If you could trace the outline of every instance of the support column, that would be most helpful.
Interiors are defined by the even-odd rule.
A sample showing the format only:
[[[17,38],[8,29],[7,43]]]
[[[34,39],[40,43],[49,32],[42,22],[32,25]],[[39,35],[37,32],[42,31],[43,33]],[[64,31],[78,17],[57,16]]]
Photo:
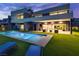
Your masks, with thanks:
[[[72,19],[70,19],[70,34],[72,34]]]

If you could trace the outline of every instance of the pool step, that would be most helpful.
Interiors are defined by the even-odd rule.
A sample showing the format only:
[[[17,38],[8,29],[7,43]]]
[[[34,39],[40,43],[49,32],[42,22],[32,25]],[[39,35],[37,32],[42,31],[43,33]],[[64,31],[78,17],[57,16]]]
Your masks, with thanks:
[[[42,51],[41,52],[42,48],[42,47],[35,45],[31,45],[27,51],[25,55],[28,56],[40,56]]]

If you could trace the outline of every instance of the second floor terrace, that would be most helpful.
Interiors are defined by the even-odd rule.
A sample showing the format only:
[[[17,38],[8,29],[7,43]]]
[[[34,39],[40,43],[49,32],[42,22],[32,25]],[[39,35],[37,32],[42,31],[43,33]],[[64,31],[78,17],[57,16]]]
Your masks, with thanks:
[[[36,21],[43,20],[54,19],[58,19],[71,18],[73,17],[73,14],[71,10],[70,9],[70,4],[67,4],[59,6],[53,8],[49,8],[44,10],[33,12],[33,10],[25,8],[26,9],[22,9],[15,11],[12,12],[11,15],[12,22],[16,22],[14,23],[19,22],[26,22],[31,21],[29,22],[33,21],[31,22]]]
[[[66,14],[56,15],[45,16],[41,17],[34,17],[30,18],[18,19],[15,18],[10,22],[15,23],[19,23],[32,22],[40,21],[49,20],[47,21],[51,20],[55,20],[64,19],[62,20],[67,19],[71,19],[72,18],[72,14],[68,14],[70,13]]]

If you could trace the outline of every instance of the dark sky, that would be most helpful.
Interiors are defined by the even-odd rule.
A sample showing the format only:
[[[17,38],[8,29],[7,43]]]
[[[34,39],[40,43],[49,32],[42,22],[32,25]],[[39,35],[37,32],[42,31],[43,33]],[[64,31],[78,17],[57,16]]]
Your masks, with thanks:
[[[35,11],[36,11],[48,8],[53,7],[60,5],[62,5],[62,3],[0,3],[0,19],[7,18],[8,15],[10,15],[11,11],[15,10],[26,7],[30,7]],[[75,3],[71,3],[71,10],[73,11],[74,15],[75,18],[79,18],[79,4]]]
[[[73,3],[75,4],[71,4],[70,8],[71,7],[70,9],[73,11],[73,15],[75,18],[79,18],[79,3]]]

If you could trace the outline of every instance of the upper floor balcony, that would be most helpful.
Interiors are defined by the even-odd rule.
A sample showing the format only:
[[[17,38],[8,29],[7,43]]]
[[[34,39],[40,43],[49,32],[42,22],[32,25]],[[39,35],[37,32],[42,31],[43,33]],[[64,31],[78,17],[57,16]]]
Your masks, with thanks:
[[[73,17],[72,13],[65,13],[65,14],[53,15],[46,16],[38,17],[27,18],[21,19],[17,19],[16,17],[12,17],[12,18],[11,22],[14,23],[20,23],[31,22],[40,21],[49,20],[53,20],[58,19],[56,20],[61,19],[72,18]]]

